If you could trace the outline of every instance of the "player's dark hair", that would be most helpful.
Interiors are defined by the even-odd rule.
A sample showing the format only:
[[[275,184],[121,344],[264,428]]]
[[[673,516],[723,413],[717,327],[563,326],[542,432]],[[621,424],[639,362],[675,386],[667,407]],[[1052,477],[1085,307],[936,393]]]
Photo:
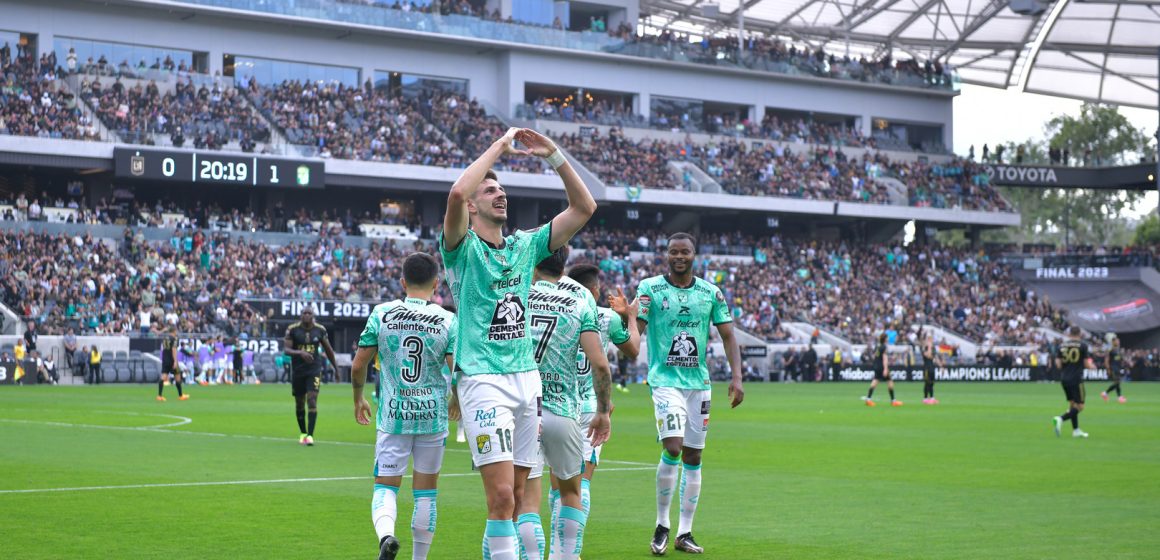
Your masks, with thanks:
[[[582,263],[570,267],[567,272],[567,276],[589,289],[594,288],[599,278],[600,270],[598,266],[590,263]]]
[[[887,340],[887,336],[886,333],[881,333],[879,336],[879,343],[881,344],[885,344]]]
[[[439,265],[435,258],[429,254],[421,252],[415,252],[405,258],[403,265],[403,277],[407,284],[411,286],[425,286],[434,281],[439,269]]]
[[[564,245],[548,257],[539,262],[535,268],[546,275],[554,277],[559,277],[563,275],[569,252],[568,246]]]
[[[670,244],[675,241],[680,240],[686,240],[690,242],[693,246],[695,254],[697,247],[697,242],[695,237],[690,234],[683,232],[679,232],[672,235],[668,238],[669,245]]]
[[[498,176],[494,170],[488,169],[485,174],[484,180],[494,180],[498,182]]]
[[[1081,332],[1080,327],[1074,325],[1070,327],[1069,331],[1069,335],[1074,336],[1080,336]]]

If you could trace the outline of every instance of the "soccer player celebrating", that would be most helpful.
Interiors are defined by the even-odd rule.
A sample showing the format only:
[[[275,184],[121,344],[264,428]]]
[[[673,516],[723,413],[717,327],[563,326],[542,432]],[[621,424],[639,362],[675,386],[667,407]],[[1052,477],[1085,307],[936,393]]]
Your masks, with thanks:
[[[188,400],[188,395],[183,394],[183,375],[178,366],[178,361],[177,356],[178,348],[177,327],[170,327],[166,336],[162,343],[162,362],[161,375],[159,375],[157,400],[162,402],[166,400],[163,394],[164,385],[166,380],[169,376],[173,376],[173,381],[175,385],[179,396],[179,400]]]
[[[639,355],[640,338],[639,331],[635,318],[639,309],[637,301],[628,304],[623,292],[618,290],[618,295],[609,295],[607,299],[610,307],[597,307],[597,325],[600,337],[600,349],[605,352],[610,341],[632,361]],[[586,433],[598,409],[596,396],[593,388],[592,365],[582,351],[578,357],[581,412],[581,432]],[[602,293],[600,270],[596,265],[584,263],[571,267],[560,283],[566,285],[573,282],[583,287],[591,296],[590,302],[594,305]],[[591,507],[590,484],[598,464],[602,446],[593,446],[590,439],[584,438],[583,458],[585,462],[581,482],[581,502],[585,518],[589,516]],[[559,503],[559,491],[553,487],[550,499],[554,527]]]
[[[301,312],[300,321],[293,324],[287,329],[284,339],[284,353],[290,356],[292,361],[292,393],[295,399],[296,415],[300,433],[300,444],[310,446],[314,445],[313,436],[317,418],[317,401],[320,388],[322,370],[320,346],[332,364],[336,362],[335,355],[327,337],[326,329],[314,321],[314,310],[308,307]]]
[[[867,395],[862,398],[868,406],[877,406],[872,397],[875,389],[881,381],[885,380],[887,383],[892,406],[898,407],[904,404],[900,401],[895,399],[894,382],[891,375],[889,367],[889,359],[887,355],[887,335],[883,333],[879,335],[878,343],[873,352],[872,364],[874,372],[874,377],[872,381]]]
[[[371,420],[371,407],[363,394],[369,364],[378,356],[380,364],[374,496],[372,500],[372,518],[380,545],[379,560],[394,560],[400,547],[395,531],[397,494],[409,459],[413,460],[413,483],[414,505],[411,524],[414,560],[426,559],[433,540],[436,524],[437,477],[441,467],[448,430],[448,400],[451,378],[443,373],[442,366],[451,364],[451,353],[456,331],[456,318],[453,314],[430,302],[437,285],[438,262],[425,252],[408,255],[403,264],[403,284],[407,298],[378,305],[373,310],[359,339],[359,348],[352,362],[352,382],[356,421],[366,426]]]
[[[1124,368],[1123,353],[1119,338],[1112,334],[1111,347],[1105,357],[1105,367],[1109,378],[1112,382],[1110,386],[1100,395],[1105,402],[1109,399],[1108,393],[1114,390],[1118,397],[1118,402],[1122,404],[1126,402],[1126,398],[1122,395],[1121,388],[1121,376]]]
[[[939,365],[937,355],[934,349],[932,333],[927,332],[922,335],[922,347],[921,354],[923,361],[923,380],[924,384],[923,403],[930,405],[936,405],[939,403],[934,394],[935,372],[935,367]]]
[[[1069,404],[1068,412],[1053,418],[1053,425],[1056,436],[1060,436],[1064,420],[1070,420],[1073,427],[1073,437],[1080,438],[1087,438],[1089,434],[1079,429],[1078,416],[1084,409],[1085,391],[1083,380],[1084,368],[1090,366],[1091,360],[1088,345],[1080,340],[1080,327],[1072,326],[1069,331],[1067,340],[1061,343],[1056,353],[1055,360],[1056,367],[1061,371],[1063,389]]]
[[[664,445],[656,481],[657,524],[651,544],[653,554],[664,555],[669,543],[670,507],[677,480],[678,462],[682,464],[679,527],[675,548],[684,552],[702,553],[691,532],[700,492],[702,455],[706,440],[711,402],[710,378],[705,356],[709,338],[709,323],[716,325],[733,376],[728,389],[732,407],[738,406],[744,399],[740,354],[724,294],[714,285],[693,275],[693,264],[696,254],[695,238],[685,233],[676,233],[669,238],[667,253],[668,274],[645,279],[638,286],[639,309],[637,325],[643,334],[648,328],[649,385],[651,389],[659,440]]]
[[[565,246],[537,265],[529,299],[530,324],[535,345],[535,357],[541,374],[544,408],[542,423],[542,446],[544,461],[551,467],[553,486],[559,488],[560,508],[552,523],[553,559],[573,560],[580,555],[586,521],[581,495],[584,445],[581,421],[581,391],[577,361],[578,350],[582,349],[591,366],[596,404],[595,413],[586,432],[591,446],[600,446],[610,434],[611,372],[599,334],[597,308],[590,293],[574,281],[561,281],[568,253]],[[532,558],[531,551],[538,550],[537,558],[543,558],[542,531],[538,514],[540,491],[540,483],[529,481],[520,503],[518,525],[521,544],[527,558]],[[532,471],[537,475],[542,474],[543,463]]]
[[[537,439],[541,389],[525,307],[535,265],[568,242],[595,212],[596,204],[585,185],[551,140],[529,129],[511,129],[496,141],[460,175],[451,190],[439,244],[450,287],[458,307],[457,317],[464,336],[458,337],[454,349],[457,370],[463,371],[457,390],[474,465],[479,467],[485,490],[488,512],[483,554],[495,560],[514,560],[517,551],[514,521],[518,492],[538,458]],[[563,180],[569,206],[549,223],[531,231],[517,231],[505,237],[502,232],[508,213],[508,198],[491,167],[504,154],[536,155],[545,158]],[[528,149],[514,149],[512,141],[518,141]]]

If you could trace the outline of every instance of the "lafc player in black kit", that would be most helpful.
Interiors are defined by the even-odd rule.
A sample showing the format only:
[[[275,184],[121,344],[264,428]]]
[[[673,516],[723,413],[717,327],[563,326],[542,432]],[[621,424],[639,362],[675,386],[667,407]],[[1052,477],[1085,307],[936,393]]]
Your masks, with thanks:
[[[327,337],[326,329],[314,322],[314,311],[308,308],[302,311],[299,322],[293,324],[287,329],[284,339],[284,353],[291,357],[292,373],[292,393],[295,399],[296,416],[301,435],[299,440],[302,445],[313,445],[313,435],[317,418],[317,400],[321,384],[322,365],[319,349],[324,350],[331,364],[336,363],[335,355]]]
[[[1061,428],[1065,420],[1070,420],[1073,427],[1073,437],[1082,438],[1087,438],[1088,434],[1079,429],[1078,416],[1084,408],[1085,392],[1083,381],[1084,368],[1090,365],[1090,357],[1088,345],[1080,340],[1080,327],[1072,326],[1068,333],[1068,339],[1059,345],[1055,358],[1055,365],[1062,373],[1062,385],[1069,404],[1069,409],[1064,415],[1053,417],[1053,427],[1057,437],[1061,435]]]
[[[933,338],[930,333],[923,333],[920,338],[924,388],[923,399],[923,404],[934,405],[940,404],[934,395],[935,369],[939,364],[938,357],[934,349]]]
[[[875,389],[880,381],[887,381],[890,398],[892,406],[898,407],[904,404],[895,398],[894,383],[890,373],[887,352],[887,335],[883,332],[879,337],[877,346],[873,349],[872,365],[874,373],[874,377],[872,381],[867,395],[861,399],[865,402],[867,406],[876,406],[872,398]]]
[[[1122,395],[1121,388],[1121,378],[1124,368],[1123,352],[1118,337],[1112,336],[1112,346],[1109,350],[1105,358],[1105,365],[1108,376],[1112,383],[1101,395],[1104,401],[1108,401],[1110,392],[1114,391],[1118,397],[1117,401],[1122,404],[1126,402],[1126,398]]]
[[[176,327],[171,327],[167,333],[162,343],[162,367],[158,382],[158,393],[156,400],[165,401],[163,394],[164,385],[167,378],[171,375],[179,396],[179,400],[188,400],[190,396],[183,394],[183,374],[178,368],[178,362],[177,358],[178,346],[177,331]]]

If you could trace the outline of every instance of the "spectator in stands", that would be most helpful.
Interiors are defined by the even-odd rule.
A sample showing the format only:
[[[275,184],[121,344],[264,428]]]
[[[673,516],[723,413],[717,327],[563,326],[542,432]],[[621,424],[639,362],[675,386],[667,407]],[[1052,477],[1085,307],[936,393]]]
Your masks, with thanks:
[[[26,329],[23,336],[26,346],[29,351],[37,351],[38,349],[37,343],[39,338],[37,331],[37,326],[35,321],[28,321]]]

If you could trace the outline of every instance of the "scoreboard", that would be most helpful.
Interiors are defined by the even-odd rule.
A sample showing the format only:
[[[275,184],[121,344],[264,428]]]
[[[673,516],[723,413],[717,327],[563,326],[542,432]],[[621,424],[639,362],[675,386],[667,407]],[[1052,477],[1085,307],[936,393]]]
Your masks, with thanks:
[[[323,162],[315,161],[177,150],[154,150],[123,148],[114,148],[114,175],[119,178],[178,182],[265,187],[312,188],[323,188],[325,180]]]

